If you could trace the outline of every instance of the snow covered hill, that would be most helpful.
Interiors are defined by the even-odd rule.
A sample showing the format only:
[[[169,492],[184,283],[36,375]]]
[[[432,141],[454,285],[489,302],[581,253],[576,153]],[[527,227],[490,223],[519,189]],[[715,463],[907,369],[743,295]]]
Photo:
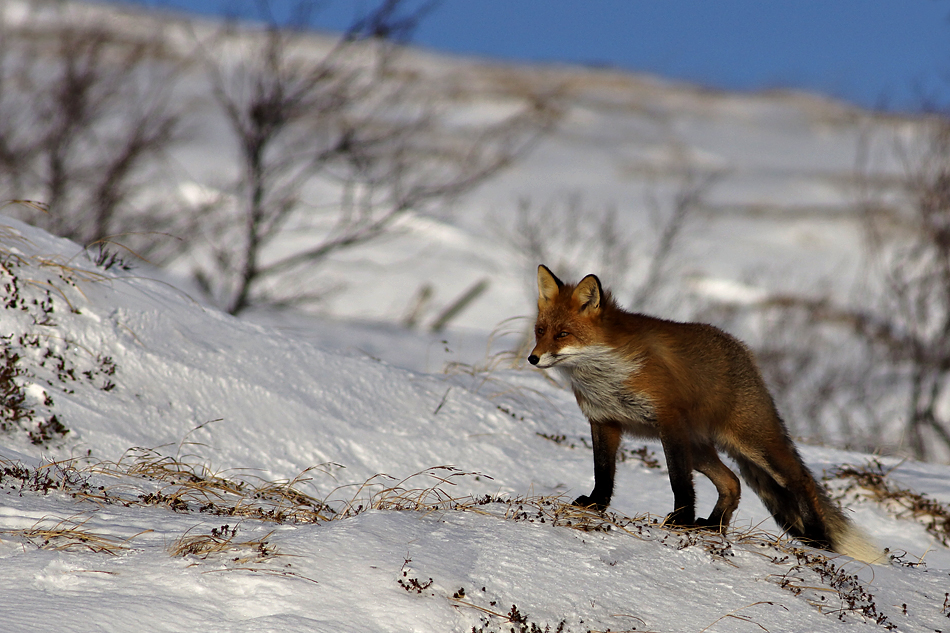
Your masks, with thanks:
[[[631,271],[642,274],[671,203],[691,176],[717,174],[681,238],[666,283],[672,316],[702,301],[750,302],[774,292],[850,292],[863,271],[855,199],[870,186],[884,203],[897,200],[902,168],[893,147],[918,135],[920,122],[871,114],[813,96],[783,93],[734,96],[607,70],[508,66],[408,49],[400,60],[443,94],[445,110],[459,117],[491,117],[525,87],[558,91],[564,118],[530,155],[438,215],[407,214],[387,239],[349,250],[286,284],[332,288],[320,314],[253,312],[243,321],[221,313],[182,289],[195,261],[184,255],[166,271],[154,270],[125,254],[90,251],[11,219],[0,218],[0,398],[0,631],[422,631],[729,631],[950,630],[950,467],[803,445],[803,457],[878,544],[893,555],[886,565],[872,567],[784,540],[754,494],[747,490],[727,536],[666,529],[659,524],[673,502],[660,445],[630,441],[623,446],[613,506],[607,515],[586,514],[564,504],[593,484],[589,430],[570,393],[541,372],[495,362],[505,345],[485,346],[496,324],[519,335],[532,311],[533,262],[517,244],[514,215],[521,201],[553,210],[542,230],[573,214],[590,221],[615,208],[619,234],[631,238]],[[196,122],[187,141],[170,152],[173,174],[152,191],[207,192],[235,171],[224,121],[208,100],[206,78],[197,72],[179,86]],[[436,311],[483,278],[489,288],[442,333],[421,332],[399,326],[419,289],[430,284],[435,298],[419,322],[429,326]],[[64,4],[69,15],[135,32],[151,24],[140,14],[107,5]],[[699,515],[711,509],[715,488],[698,476]],[[28,5],[12,0],[0,8],[11,26]],[[550,236],[555,246],[578,247],[576,234]],[[590,273],[596,261],[577,249],[575,265]],[[327,36],[313,35],[313,51],[329,45]],[[271,248],[296,249],[299,234]],[[183,29],[175,45],[195,45]]]
[[[803,446],[805,458],[818,473],[848,464],[865,477],[832,477],[857,521],[898,558],[873,568],[782,540],[757,500],[747,494],[728,537],[668,530],[656,524],[672,503],[661,449],[653,444],[625,446],[613,511],[604,517],[575,510],[561,503],[591,485],[590,451],[585,447],[586,425],[568,393],[534,370],[433,374],[408,371],[357,353],[346,355],[207,309],[149,272],[104,259],[97,265],[82,248],[9,219],[2,222],[2,263],[5,407],[0,505],[1,630],[121,631],[154,630],[282,631],[787,630],[832,631],[862,627],[931,632],[947,626],[950,559],[944,513],[950,503],[948,467],[882,460],[878,486],[871,456]],[[711,505],[713,490],[700,481],[701,511]],[[884,486],[892,493],[885,502],[869,499]]]

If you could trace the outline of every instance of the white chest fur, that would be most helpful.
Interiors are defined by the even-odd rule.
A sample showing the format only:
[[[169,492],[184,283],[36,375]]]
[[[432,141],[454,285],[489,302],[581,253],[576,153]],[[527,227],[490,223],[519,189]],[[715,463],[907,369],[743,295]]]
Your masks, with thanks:
[[[583,413],[593,422],[614,421],[633,427],[656,425],[655,409],[649,397],[631,390],[626,381],[643,367],[639,359],[627,359],[606,347],[594,346],[584,348],[583,352],[572,355],[570,362],[558,365],[558,369],[569,379]]]

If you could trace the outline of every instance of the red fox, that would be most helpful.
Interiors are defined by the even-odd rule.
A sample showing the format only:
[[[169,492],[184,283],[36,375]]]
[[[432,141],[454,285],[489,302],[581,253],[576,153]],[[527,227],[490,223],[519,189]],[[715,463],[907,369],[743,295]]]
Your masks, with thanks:
[[[527,360],[535,367],[559,369],[569,380],[579,406],[591,424],[595,483],[591,494],[578,497],[573,505],[605,510],[613,494],[616,456],[623,432],[643,438],[659,438],[666,457],[675,506],[667,521],[680,526],[701,526],[721,531],[728,526],[740,499],[740,479],[719,459],[717,448],[736,460],[740,473],[786,532],[810,544],[872,563],[884,557],[820,487],[798,454],[751,354],[740,341],[713,326],[699,323],[678,323],[624,311],[602,287],[599,278],[590,274],[574,286],[561,281],[543,264],[538,269],[538,315],[535,328],[536,345]],[[695,518],[694,469],[709,478],[718,490],[718,501],[707,519]]]

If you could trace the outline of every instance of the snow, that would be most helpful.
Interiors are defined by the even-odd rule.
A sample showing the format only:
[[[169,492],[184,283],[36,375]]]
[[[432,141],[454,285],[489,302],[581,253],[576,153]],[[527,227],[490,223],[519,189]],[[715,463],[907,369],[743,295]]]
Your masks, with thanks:
[[[855,522],[896,559],[874,567],[786,540],[748,488],[726,536],[661,527],[673,500],[660,444],[627,441],[618,468],[616,493],[608,515],[588,514],[565,505],[593,485],[588,428],[570,393],[541,372],[496,362],[524,328],[511,318],[530,318],[534,266],[498,236],[522,196],[542,206],[579,193],[588,209],[614,205],[625,230],[649,243],[651,199],[664,204],[690,168],[722,173],[678,258],[677,294],[731,304],[754,304],[772,293],[824,283],[833,291],[848,290],[861,265],[853,212],[856,149],[867,141],[874,149],[918,133],[908,121],[875,117],[818,98],[799,94],[728,95],[621,73],[562,67],[518,68],[407,51],[408,63],[463,95],[445,107],[460,125],[498,119],[513,103],[502,86],[559,86],[565,93],[565,119],[530,155],[439,217],[408,214],[386,240],[339,255],[316,275],[331,291],[319,315],[259,310],[240,320],[221,313],[186,291],[187,259],[162,272],[139,262],[130,271],[99,266],[78,245],[0,217],[0,284],[7,307],[0,315],[5,348],[17,354],[15,380],[30,418],[0,436],[0,632],[51,628],[60,631],[535,631],[731,631],[950,630],[950,548],[928,528],[932,519],[852,490],[831,475],[837,467],[881,464],[889,483],[950,505],[950,466],[905,461],[801,444],[804,459],[842,498]],[[194,101],[205,124],[173,156],[185,176],[173,189],[194,202],[218,200],[232,164],[222,157],[222,122]],[[436,309],[487,277],[490,289],[442,333],[407,329],[399,325],[420,286],[432,284]],[[26,433],[54,416],[69,432],[37,443]],[[886,181],[900,169],[890,156],[869,151],[874,176]],[[713,506],[714,487],[697,476],[700,517]],[[293,249],[297,234],[274,248]]]
[[[945,627],[950,553],[917,519],[899,519],[872,501],[850,498],[854,519],[882,545],[920,566],[868,566],[782,541],[760,503],[747,495],[727,536],[671,531],[656,524],[672,503],[659,445],[647,444],[661,468],[632,458],[620,463],[614,513],[602,518],[560,504],[590,486],[590,454],[583,446],[586,425],[569,394],[535,371],[498,370],[484,375],[426,373],[400,368],[362,354],[329,351],[303,337],[236,319],[204,306],[143,270],[99,270],[79,246],[14,221],[3,219],[8,283],[13,275],[28,308],[2,312],[3,332],[37,335],[79,379],[59,380],[36,349],[23,346],[25,397],[39,410],[47,393],[69,433],[41,448],[17,431],[4,436],[3,463],[46,471],[57,484],[44,493],[5,474],[0,493],[0,606],[2,631],[32,630],[42,621],[62,631],[167,631],[439,631],[506,630],[514,626],[572,630],[788,630],[833,631],[888,624],[913,632]],[[247,516],[215,516],[187,495],[185,506],[140,501],[150,491],[171,495],[172,484],[107,465],[149,456],[173,457],[197,472],[252,482],[289,482],[343,514],[273,521]],[[950,502],[949,467],[894,461],[893,480],[945,503]],[[801,450],[816,473],[841,464],[865,465],[869,456],[806,446]],[[222,552],[171,555],[179,540],[237,529]],[[86,539],[36,535],[36,530],[74,529]],[[715,494],[708,482],[698,481],[702,512]],[[35,318],[45,298],[52,306],[41,326]],[[334,336],[348,335],[341,323]]]

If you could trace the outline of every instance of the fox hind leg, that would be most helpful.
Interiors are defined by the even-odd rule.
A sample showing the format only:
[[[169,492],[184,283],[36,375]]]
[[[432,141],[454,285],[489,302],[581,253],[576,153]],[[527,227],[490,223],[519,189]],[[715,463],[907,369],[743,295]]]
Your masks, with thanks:
[[[696,519],[697,525],[717,530],[723,532],[730,523],[733,513],[738,505],[741,492],[741,484],[736,474],[721,461],[714,446],[707,444],[702,445],[694,445],[693,450],[694,468],[708,478],[715,486],[718,492],[718,501],[707,519]]]

